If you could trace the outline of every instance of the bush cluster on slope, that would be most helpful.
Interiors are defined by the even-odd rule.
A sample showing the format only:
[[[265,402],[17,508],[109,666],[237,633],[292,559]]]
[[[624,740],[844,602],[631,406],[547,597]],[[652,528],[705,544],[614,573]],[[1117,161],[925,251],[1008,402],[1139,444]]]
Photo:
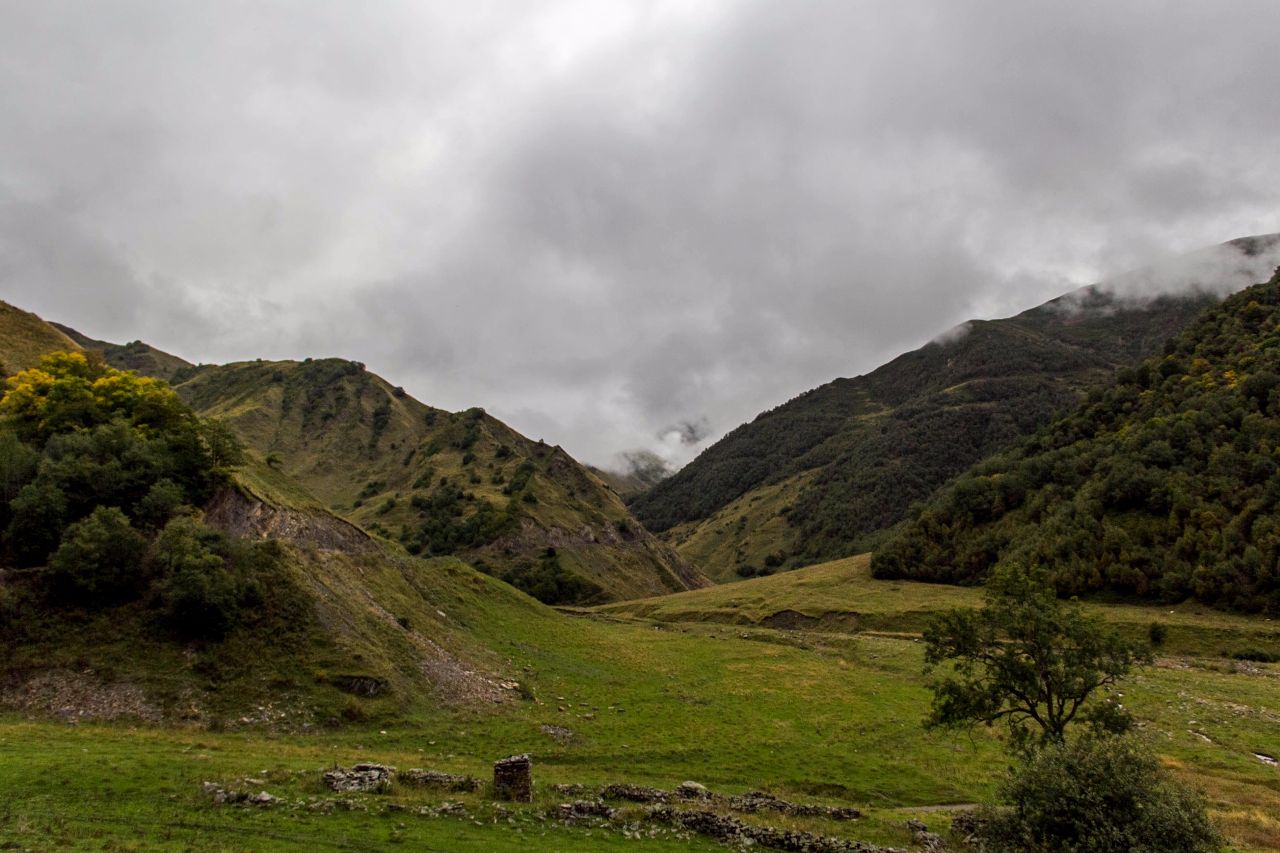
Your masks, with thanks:
[[[7,564],[29,567],[47,566],[39,585],[46,600],[56,606],[74,605],[98,610],[145,598],[170,629],[183,636],[218,637],[230,629],[242,604],[253,601],[257,591],[251,574],[270,548],[233,544],[192,517],[193,507],[203,504],[228,478],[229,468],[240,460],[239,443],[218,425],[199,420],[165,383],[109,368],[99,359],[78,352],[49,354],[39,366],[10,376],[0,406],[0,521],[3,525],[3,559]]]
[[[1014,769],[1000,790],[1008,808],[990,813],[982,832],[984,849],[996,853],[1024,853],[1028,851],[1073,851],[1080,853],[1209,853],[1223,849],[1223,840],[1209,819],[1203,797],[1171,779],[1151,752],[1130,737],[1088,737],[1044,748]]]
[[[1191,596],[1213,604],[1250,611],[1280,612],[1280,465],[1280,278],[1235,294],[1167,345],[1164,353],[1120,374],[1118,381],[1013,450],[985,462],[944,488],[873,558],[874,575],[963,583],[980,581],[994,565],[1013,560],[1050,567],[1059,592],[1071,594],[1103,589],[1175,601]]]

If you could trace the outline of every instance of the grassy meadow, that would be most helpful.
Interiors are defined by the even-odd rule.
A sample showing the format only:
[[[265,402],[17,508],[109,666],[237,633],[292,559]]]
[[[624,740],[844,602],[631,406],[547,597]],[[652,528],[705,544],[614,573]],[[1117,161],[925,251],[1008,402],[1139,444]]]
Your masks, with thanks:
[[[937,830],[948,823],[944,807],[988,798],[1008,762],[993,732],[929,732],[919,725],[929,701],[915,630],[930,611],[977,602],[977,590],[870,580],[862,557],[744,583],[565,615],[513,595],[493,595],[489,579],[445,602],[461,575],[418,588],[522,683],[519,695],[499,703],[460,703],[438,696],[428,701],[371,704],[368,720],[302,730],[286,726],[140,727],[121,722],[69,724],[11,714],[0,719],[0,840],[18,849],[383,849],[402,843],[414,849],[715,849],[715,844],[646,825],[569,827],[545,818],[545,810],[569,798],[551,791],[550,784],[628,782],[669,788],[688,778],[729,794],[762,788],[790,800],[858,806],[866,816],[852,825],[797,818],[749,818],[900,847],[911,846],[902,821],[916,814]],[[1254,754],[1280,755],[1280,665],[1228,660],[1220,652],[1241,646],[1276,648],[1275,624],[1191,608],[1096,605],[1106,617],[1135,632],[1158,620],[1168,625],[1168,638],[1157,665],[1135,675],[1121,690],[1166,765],[1208,794],[1215,817],[1240,850],[1280,850],[1280,771]],[[366,760],[488,777],[492,760],[521,751],[533,755],[538,802],[499,811],[483,797],[395,789],[387,795],[351,795],[357,810],[330,810],[320,803],[335,796],[319,783],[322,769]],[[271,808],[215,805],[199,789],[203,781],[271,793],[284,801]],[[417,815],[415,806],[460,801],[466,814]],[[806,629],[765,627],[781,611],[794,611],[789,623]]]

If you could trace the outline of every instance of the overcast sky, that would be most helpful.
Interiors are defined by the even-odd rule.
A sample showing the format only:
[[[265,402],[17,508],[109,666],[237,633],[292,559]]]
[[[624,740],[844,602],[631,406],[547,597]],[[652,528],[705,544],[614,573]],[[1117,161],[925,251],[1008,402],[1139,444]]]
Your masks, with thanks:
[[[616,451],[647,446],[682,462],[704,442],[815,384],[864,372],[967,318],[1005,315],[1155,258],[1251,233],[1280,231],[1280,2],[1048,2],[957,0],[706,2],[428,2],[0,0],[0,297],[106,340],[142,339],[195,361],[337,355],[359,360],[424,401],[453,410],[479,404],[530,436],[561,444],[585,462],[608,463]]]

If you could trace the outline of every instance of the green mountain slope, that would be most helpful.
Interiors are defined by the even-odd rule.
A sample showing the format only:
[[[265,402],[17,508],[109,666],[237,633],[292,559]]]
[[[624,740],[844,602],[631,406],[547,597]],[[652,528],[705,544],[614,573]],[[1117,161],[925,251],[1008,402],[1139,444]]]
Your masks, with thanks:
[[[180,369],[192,367],[186,360],[136,340],[126,344],[115,344],[90,338],[71,328],[59,323],[50,321],[49,325],[66,335],[84,349],[101,353],[108,364],[117,369],[134,371],[142,375],[169,381]]]
[[[876,576],[974,583],[1000,561],[1019,560],[1050,566],[1064,594],[1103,589],[1176,601],[1191,596],[1226,607],[1280,613],[1280,455],[1280,276],[1230,297],[1165,346],[1164,353],[1120,374],[1114,386],[1092,393],[1086,402],[1015,448],[980,465],[945,488],[875,555]]]
[[[545,601],[585,603],[660,594],[703,586],[708,581],[682,557],[639,525],[614,491],[558,447],[531,441],[479,409],[453,414],[424,405],[353,362],[337,359],[197,366],[140,342],[117,345],[89,338],[68,327],[56,327],[29,313],[6,307],[0,316],[0,363],[28,366],[48,351],[83,349],[99,352],[114,367],[169,381],[202,417],[222,420],[247,444],[258,464],[236,475],[242,485],[260,496],[273,495],[279,505],[320,507],[423,556],[458,555]]]
[[[303,362],[252,362],[180,370],[175,376],[179,393],[202,415],[224,421],[264,461],[304,487],[326,507],[370,531],[396,541],[416,555],[458,555],[548,602],[599,601],[658,594],[701,586],[706,581],[682,558],[637,523],[616,494],[560,448],[529,440],[479,409],[453,414],[424,405],[352,361],[323,359]]]
[[[1101,287],[1088,287],[1011,318],[971,323],[862,377],[836,380],[804,394],[729,433],[681,471],[630,502],[634,513],[718,581],[845,556],[874,546],[885,530],[903,519],[909,507],[976,462],[1044,425],[1054,414],[1078,402],[1087,390],[1106,383],[1117,368],[1134,364],[1186,326],[1217,298],[1203,290],[1145,301],[1120,298]],[[1238,240],[1217,249],[1244,261],[1275,251],[1279,237]],[[1213,276],[1234,273],[1230,263],[1204,267],[1202,284],[1216,285]]]

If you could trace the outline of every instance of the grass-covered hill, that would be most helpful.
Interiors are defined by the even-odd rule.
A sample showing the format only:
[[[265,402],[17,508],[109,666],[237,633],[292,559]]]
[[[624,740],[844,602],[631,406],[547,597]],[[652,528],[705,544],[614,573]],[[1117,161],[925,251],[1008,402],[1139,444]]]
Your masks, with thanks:
[[[1120,373],[1113,383],[1014,448],[987,461],[951,483],[902,526],[875,556],[876,576],[967,583],[978,582],[997,563],[1014,560],[1050,566],[1062,593],[1105,590],[1177,602],[1190,596],[1215,605],[1251,611],[1280,612],[1280,368],[1280,275],[1228,298],[1167,344],[1162,353]]]
[[[183,369],[173,377],[178,391],[201,415],[225,422],[263,464],[299,484],[328,509],[420,556],[456,555],[549,603],[614,600],[688,589],[706,582],[685,560],[638,524],[617,495],[559,447],[527,439],[478,408],[454,414],[426,406],[356,363],[336,358],[297,362],[250,362]]]
[[[295,730],[446,705],[464,707],[517,701],[519,674],[478,628],[491,620],[520,623],[531,632],[550,629],[559,618],[550,608],[453,557],[407,554],[332,513],[305,483],[243,448],[227,421],[202,418],[164,381],[114,369],[90,351],[49,353],[36,366],[8,377],[0,404],[0,706],[88,719],[127,718],[208,725],[264,725]],[[561,520],[553,488],[573,488],[575,465],[545,447],[544,468],[528,467],[516,500],[538,488],[548,500],[546,519]],[[626,570],[629,545],[641,553],[646,542],[625,524],[614,525],[623,557],[604,557],[572,540],[563,550],[588,562],[613,559]],[[573,582],[548,545],[528,586],[540,594],[539,581]],[[515,516],[510,554],[518,552],[528,515]],[[461,433],[490,428],[509,442],[515,438],[468,415]],[[337,488],[310,468],[298,467],[319,488]],[[467,524],[433,504],[441,523]],[[338,439],[316,429],[317,444],[324,444]],[[410,551],[439,552],[443,549],[411,543]],[[343,376],[362,373],[343,361]]]
[[[0,373],[6,376],[17,371],[35,366],[45,354],[56,351],[74,351],[82,348],[77,342],[36,315],[22,310],[4,302],[0,302]]]
[[[224,422],[249,449],[251,465],[235,474],[241,485],[258,497],[284,506],[322,508],[401,545],[413,556],[457,555],[548,603],[599,602],[695,588],[707,582],[687,561],[637,523],[616,492],[559,448],[527,439],[478,408],[455,414],[425,406],[356,363],[340,359],[309,359],[303,362],[247,362],[222,366],[195,365],[138,341],[122,345],[100,341],[0,303],[0,364],[33,365],[44,352],[81,349],[101,354],[109,366],[170,382],[201,416]]]
[[[839,379],[804,394],[735,429],[676,474],[630,502],[634,513],[718,581],[850,555],[874,546],[886,530],[905,518],[908,508],[975,463],[1043,426],[1058,412],[1077,403],[1088,390],[1108,383],[1116,370],[1153,353],[1217,300],[1207,290],[1222,290],[1210,277],[1235,272],[1228,264],[1204,269],[1206,289],[1148,300],[1121,298],[1105,287],[1085,288],[1008,319],[972,322],[861,377]],[[1215,249],[1246,262],[1275,250],[1275,237],[1238,240]]]

